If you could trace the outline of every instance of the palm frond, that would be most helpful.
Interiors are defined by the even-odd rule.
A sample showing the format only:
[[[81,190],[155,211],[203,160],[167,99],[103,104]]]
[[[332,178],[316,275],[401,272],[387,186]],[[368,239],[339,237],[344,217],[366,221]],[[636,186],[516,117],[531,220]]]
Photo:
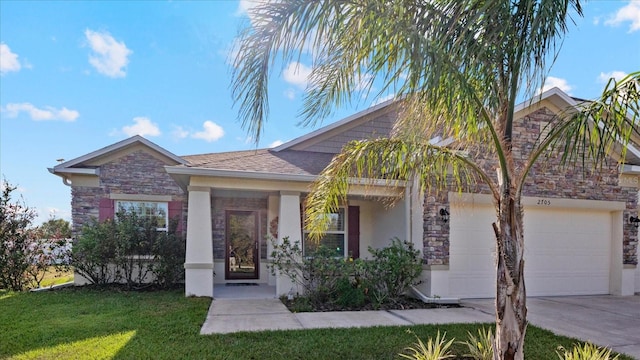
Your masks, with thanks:
[[[357,184],[367,186],[385,186],[391,188],[402,188],[409,179],[416,179],[421,191],[444,189],[463,190],[480,180],[487,184],[496,198],[497,192],[488,175],[467,156],[465,152],[429,144],[407,141],[400,139],[379,138],[367,140],[353,141],[347,144],[318,177],[306,201],[305,224],[312,237],[317,239],[327,228],[327,215],[334,211],[347,202],[350,187]]]
[[[523,185],[527,175],[533,165],[543,154],[560,153],[560,164],[564,166],[573,166],[580,165],[584,169],[600,170],[618,146],[620,150],[620,161],[624,161],[628,145],[632,138],[640,135],[640,71],[629,74],[619,81],[611,79],[598,100],[580,102],[577,108],[570,108],[560,113],[545,127],[545,137],[539,140],[537,147],[532,152],[521,178],[520,189]]]

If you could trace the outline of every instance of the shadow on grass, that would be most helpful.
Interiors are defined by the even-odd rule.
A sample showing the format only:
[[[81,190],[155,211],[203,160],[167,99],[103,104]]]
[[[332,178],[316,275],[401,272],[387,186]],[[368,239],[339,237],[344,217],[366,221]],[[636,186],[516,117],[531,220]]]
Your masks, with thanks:
[[[409,328],[422,339],[435,336],[438,331],[447,333],[447,338],[466,340],[468,332],[476,333],[479,324],[430,325],[367,328],[276,331],[200,336],[199,332],[211,300],[206,298],[185,298],[182,291],[130,292],[86,289],[68,289],[38,293],[0,293],[0,327],[3,331],[0,347],[0,358],[33,358],[44,359],[65,358],[88,359],[204,359],[331,359],[335,358],[358,359],[397,359],[400,352],[416,340],[404,330]],[[530,326],[527,333],[525,352],[527,358],[538,359],[556,358],[555,351],[558,346],[571,347],[576,341]],[[454,350],[461,355],[465,350],[456,344]]]

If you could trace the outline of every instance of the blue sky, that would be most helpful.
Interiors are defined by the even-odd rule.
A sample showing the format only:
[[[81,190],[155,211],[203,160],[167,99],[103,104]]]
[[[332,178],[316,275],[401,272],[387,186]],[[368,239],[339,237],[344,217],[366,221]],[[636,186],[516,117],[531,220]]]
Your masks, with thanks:
[[[59,177],[50,174],[46,169],[57,165],[56,159],[70,160],[138,133],[177,155],[249,149],[256,146],[240,127],[230,94],[231,68],[229,58],[238,30],[249,22],[245,10],[253,5],[250,1],[19,1],[2,0],[0,6],[0,174],[16,187],[28,205],[38,210],[37,225],[53,216],[70,220],[70,188],[64,185]],[[584,17],[576,20],[564,42],[563,49],[547,80],[547,87],[557,86],[574,96],[589,99],[597,96],[604,86],[604,78],[621,75],[640,69],[640,0],[603,0],[585,2]],[[271,115],[259,147],[267,147],[295,138],[313,129],[296,126],[308,69],[303,60],[301,65],[282,64],[282,72],[274,75],[270,85]],[[333,117],[322,124],[327,124],[371,105],[377,99],[367,98],[348,108],[338,109]]]

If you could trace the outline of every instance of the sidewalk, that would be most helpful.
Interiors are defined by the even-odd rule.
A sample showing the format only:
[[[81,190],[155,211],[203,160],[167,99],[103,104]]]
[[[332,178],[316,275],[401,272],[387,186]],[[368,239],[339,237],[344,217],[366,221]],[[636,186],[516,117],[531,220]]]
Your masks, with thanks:
[[[291,313],[279,299],[217,299],[212,301],[207,318],[201,329],[201,334],[208,334],[229,333],[241,331],[253,331],[299,329],[392,326],[426,324],[463,323],[478,322],[495,322],[494,316],[485,312],[466,307],[456,308],[364,311],[322,312]]]

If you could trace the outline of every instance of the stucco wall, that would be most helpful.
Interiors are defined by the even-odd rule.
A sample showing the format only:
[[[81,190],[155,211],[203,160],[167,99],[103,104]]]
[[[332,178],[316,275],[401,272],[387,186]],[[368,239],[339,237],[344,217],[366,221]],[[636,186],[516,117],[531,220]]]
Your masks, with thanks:
[[[559,153],[554,156],[548,159],[541,157],[530,173],[523,189],[523,196],[551,198],[581,199],[626,202],[626,209],[623,214],[623,220],[637,213],[637,189],[618,186],[619,178],[618,163],[612,160],[605,164],[599,173],[579,167],[564,169],[558,165]],[[445,193],[426,195],[424,205],[424,228],[423,243],[425,255],[424,260],[427,265],[449,265],[449,226],[441,220],[439,212],[441,208],[448,209],[448,201]],[[517,169],[523,167],[541,131],[554,115],[548,108],[542,108],[530,114],[515,120],[513,135],[514,140],[513,155]],[[637,264],[637,229],[625,221],[623,227],[624,238],[623,243],[623,264]],[[485,155],[490,152],[481,148],[472,152],[488,174],[496,174],[497,161]],[[479,184],[469,187],[468,192],[488,194],[487,187]]]

